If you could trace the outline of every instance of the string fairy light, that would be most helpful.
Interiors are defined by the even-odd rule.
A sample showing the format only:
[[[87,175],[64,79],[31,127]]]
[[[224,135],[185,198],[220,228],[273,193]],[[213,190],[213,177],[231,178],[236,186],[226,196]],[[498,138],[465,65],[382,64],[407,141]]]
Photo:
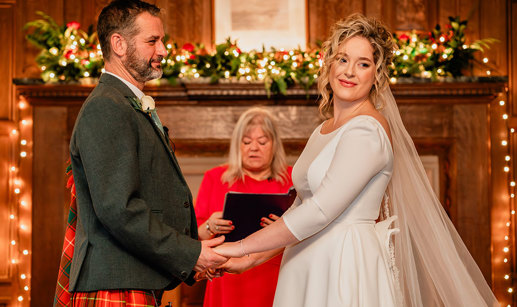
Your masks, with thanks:
[[[10,163],[9,170],[9,184],[11,192],[10,210],[9,217],[11,232],[11,236],[9,240],[10,251],[9,264],[17,279],[14,283],[14,289],[12,306],[25,307],[30,305],[30,280],[31,273],[30,269],[31,223],[32,225],[31,215],[30,186],[27,185],[31,178],[30,174],[26,171],[31,169],[28,159],[31,155],[32,121],[31,117],[32,113],[28,104],[23,97],[20,97],[16,117],[18,121],[17,127],[11,130],[11,136],[17,152]]]
[[[512,156],[514,151],[513,133],[516,132],[514,128],[509,126],[507,111],[507,105],[505,99],[500,99],[498,105],[503,108],[503,115],[502,117],[506,125],[508,133],[507,133],[506,138],[501,141],[501,145],[505,148],[507,152],[504,156],[504,163],[505,161],[504,171],[507,175],[509,202],[509,212],[508,219],[505,223],[506,229],[504,237],[505,246],[501,249],[502,253],[504,268],[501,276],[504,281],[504,285],[508,298],[497,298],[502,301],[513,302],[513,262],[510,261],[513,257],[514,252],[513,247],[513,235],[514,229],[513,220],[515,216],[514,202],[515,196],[516,182],[514,165],[512,164],[513,158]],[[488,63],[488,58],[484,58],[482,63]],[[511,303],[505,306],[511,307]],[[496,257],[499,255],[493,255]]]

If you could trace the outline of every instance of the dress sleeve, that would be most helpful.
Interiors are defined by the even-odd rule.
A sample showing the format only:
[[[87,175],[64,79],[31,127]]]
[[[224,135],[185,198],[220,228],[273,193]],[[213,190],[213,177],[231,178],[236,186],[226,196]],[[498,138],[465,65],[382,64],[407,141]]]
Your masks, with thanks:
[[[211,206],[211,201],[213,193],[214,185],[214,176],[211,176],[211,172],[207,171],[204,175],[203,179],[200,186],[196,200],[195,209],[196,217],[198,226],[204,223],[210,216],[214,210]]]
[[[379,126],[367,119],[357,121],[343,132],[337,145],[336,150],[329,167],[320,185],[314,192],[312,197],[306,199],[298,206],[291,209],[283,215],[284,222],[293,235],[300,241],[320,231],[341,214],[356,199],[372,178],[378,174],[387,164],[389,160],[389,154],[385,147],[390,146],[383,136]]]

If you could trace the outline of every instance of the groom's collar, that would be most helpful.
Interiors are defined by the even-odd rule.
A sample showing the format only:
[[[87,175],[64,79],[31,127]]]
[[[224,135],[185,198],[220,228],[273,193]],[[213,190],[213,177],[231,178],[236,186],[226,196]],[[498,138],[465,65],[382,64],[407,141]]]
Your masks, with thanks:
[[[123,78],[111,72],[107,71],[103,73],[106,74],[108,74],[117,78],[125,84],[134,94],[138,99],[141,99],[144,95],[144,94],[141,90],[131,83]]]

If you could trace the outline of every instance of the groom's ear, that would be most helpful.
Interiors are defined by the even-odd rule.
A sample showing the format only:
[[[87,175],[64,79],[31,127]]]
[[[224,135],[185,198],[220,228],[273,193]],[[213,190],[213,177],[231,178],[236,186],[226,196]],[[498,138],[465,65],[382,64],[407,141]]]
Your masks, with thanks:
[[[126,40],[121,34],[117,33],[113,33],[110,38],[110,43],[113,53],[117,55],[119,57],[124,57],[126,54],[128,45]]]

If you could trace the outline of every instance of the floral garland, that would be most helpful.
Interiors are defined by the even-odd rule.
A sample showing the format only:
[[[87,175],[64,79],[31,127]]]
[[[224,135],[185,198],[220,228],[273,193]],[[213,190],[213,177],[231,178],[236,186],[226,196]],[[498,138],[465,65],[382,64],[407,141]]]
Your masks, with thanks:
[[[289,50],[277,49],[242,52],[234,41],[229,38],[224,43],[216,45],[213,52],[209,53],[202,44],[185,43],[180,49],[174,41],[165,38],[168,55],[162,60],[163,76],[171,84],[199,82],[220,83],[228,82],[263,83],[268,93],[285,94],[288,87],[298,84],[307,90],[316,83],[318,71],[322,63],[322,54],[320,50]],[[393,78],[410,77],[425,78],[433,81],[445,77],[457,77],[472,73],[472,67],[475,62],[474,54],[497,40],[491,39],[478,40],[467,46],[464,32],[468,21],[462,21],[458,18],[449,17],[449,22],[443,32],[438,24],[430,33],[420,34],[414,31],[393,35],[398,47],[390,71]],[[78,82],[87,78],[96,78],[100,76],[104,65],[97,36],[90,25],[88,32],[81,31],[79,23],[71,22],[60,28],[50,16],[40,12],[36,13],[44,18],[27,23],[23,29],[34,29],[25,37],[33,44],[42,50],[35,60],[42,71],[41,76],[45,83]]]

